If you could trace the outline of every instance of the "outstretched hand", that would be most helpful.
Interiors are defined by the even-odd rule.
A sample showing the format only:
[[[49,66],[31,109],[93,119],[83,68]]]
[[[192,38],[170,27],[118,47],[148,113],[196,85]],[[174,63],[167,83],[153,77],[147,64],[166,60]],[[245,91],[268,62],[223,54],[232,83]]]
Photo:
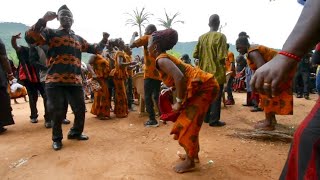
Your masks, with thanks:
[[[289,58],[285,56],[279,55],[277,55],[270,61],[262,66],[258,69],[256,71],[253,77],[252,78],[250,83],[253,90],[258,92],[264,94],[268,95],[270,97],[275,96],[280,93],[284,90],[290,87],[281,87],[280,84],[282,82],[286,82],[290,80],[289,77],[290,72],[296,67],[297,63],[296,61]]]
[[[21,39],[21,33],[14,35],[12,36],[17,39]]]
[[[134,37],[138,37],[139,36],[138,32],[134,32],[133,35]]]
[[[55,19],[56,17],[57,19],[57,14],[55,12],[50,11],[46,12],[46,13],[43,17],[44,20],[48,22],[49,21],[51,21]]]

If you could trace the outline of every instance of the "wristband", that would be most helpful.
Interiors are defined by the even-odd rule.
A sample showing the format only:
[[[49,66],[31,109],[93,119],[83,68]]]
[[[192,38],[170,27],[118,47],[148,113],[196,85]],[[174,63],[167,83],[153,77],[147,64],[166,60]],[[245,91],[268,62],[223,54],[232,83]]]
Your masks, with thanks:
[[[178,103],[182,103],[182,99],[181,99],[177,97],[176,96],[176,100]]]
[[[300,62],[301,61],[301,57],[298,56],[285,51],[280,51],[279,54],[283,55],[290,58],[296,60],[294,61]]]

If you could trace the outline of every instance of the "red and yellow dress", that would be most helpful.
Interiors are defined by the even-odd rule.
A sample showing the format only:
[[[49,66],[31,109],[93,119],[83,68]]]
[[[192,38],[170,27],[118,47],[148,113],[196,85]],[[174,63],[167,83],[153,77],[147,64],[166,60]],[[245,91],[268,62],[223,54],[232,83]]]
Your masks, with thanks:
[[[172,61],[179,69],[184,75],[186,80],[187,87],[187,91],[183,100],[181,109],[180,114],[174,124],[171,134],[174,134],[174,139],[179,141],[179,144],[186,150],[188,157],[193,158],[198,154],[199,150],[199,132],[203,122],[208,109],[213,100],[217,97],[219,90],[219,85],[213,75],[205,72],[198,68],[193,67],[183,62],[175,57],[165,53],[161,53],[157,58],[157,62],[162,60],[166,58]],[[165,85],[169,87],[173,87],[175,86],[173,77],[165,73],[159,69],[160,76]]]
[[[109,96],[110,96],[108,88],[107,78],[109,77],[110,71],[109,65],[109,61],[105,59],[100,55],[97,55],[95,61],[93,65],[93,69],[95,73],[97,76],[97,80],[102,88],[101,90],[94,92],[94,102],[92,106],[91,113],[99,117],[110,117],[110,105],[111,105]]]
[[[125,57],[125,53],[121,51],[118,51],[114,53],[115,67],[110,73],[110,75],[111,77],[112,75],[115,88],[115,99],[114,104],[115,102],[114,114],[115,114],[117,118],[123,118],[127,117],[129,112],[128,109],[128,105],[125,82],[128,76],[125,68],[121,68],[119,62],[119,58],[122,57],[124,61],[126,61]]]
[[[265,113],[274,113],[278,115],[292,115],[293,113],[293,96],[291,87],[292,85],[292,81],[287,81],[289,82],[282,82],[281,86],[286,87],[287,87],[287,89],[277,96],[270,98],[267,96],[263,94],[259,94],[261,100],[260,103],[261,108],[263,108]],[[266,63],[272,59],[272,58],[278,54],[279,53],[275,50],[261,45],[251,45],[248,51],[247,56],[249,56],[249,52],[250,53],[254,51],[258,51],[262,56]],[[256,70],[257,68],[256,64],[251,60],[247,57],[247,62],[249,66],[252,70]],[[293,69],[289,75],[291,77],[295,76],[294,75],[294,71]]]

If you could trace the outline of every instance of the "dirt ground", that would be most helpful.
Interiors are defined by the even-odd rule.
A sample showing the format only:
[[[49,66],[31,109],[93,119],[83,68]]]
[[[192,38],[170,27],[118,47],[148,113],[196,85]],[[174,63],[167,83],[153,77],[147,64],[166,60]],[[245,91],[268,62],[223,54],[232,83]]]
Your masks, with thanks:
[[[33,125],[29,120],[29,106],[23,99],[19,99],[20,104],[13,104],[15,125],[7,127],[8,131],[0,137],[0,179],[52,179],[56,180],[75,179],[170,179],[241,179],[245,180],[254,179],[278,179],[286,159],[290,144],[282,142],[249,140],[230,136],[240,129],[251,130],[254,122],[264,118],[263,112],[251,113],[248,107],[242,107],[245,97],[245,93],[234,93],[236,105],[222,109],[222,118],[228,126],[217,128],[210,127],[204,123],[200,135],[200,162],[194,172],[182,174],[176,174],[172,169],[173,165],[178,162],[177,151],[183,152],[183,150],[169,134],[172,123],[155,128],[144,128],[143,123],[148,117],[140,117],[138,112],[131,112],[128,118],[100,121],[90,114],[91,104],[87,104],[86,122],[84,133],[90,137],[89,141],[63,140],[64,148],[58,152],[51,149],[51,129],[44,128],[42,98],[38,103],[39,115],[39,123]],[[278,116],[278,122],[290,127],[296,126],[307,114],[314,104],[317,96],[312,94],[311,100],[295,99],[294,116]],[[63,131],[65,136],[72,125],[63,125]],[[69,109],[68,119],[73,120],[73,115]]]

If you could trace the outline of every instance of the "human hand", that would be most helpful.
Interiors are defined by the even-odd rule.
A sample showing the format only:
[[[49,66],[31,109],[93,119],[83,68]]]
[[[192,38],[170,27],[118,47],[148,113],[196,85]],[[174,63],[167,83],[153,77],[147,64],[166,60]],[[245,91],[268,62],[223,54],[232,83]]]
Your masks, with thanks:
[[[21,39],[21,33],[18,34],[11,36],[16,39]]]
[[[177,111],[176,112],[180,110],[181,107],[181,103],[177,102],[172,106],[173,111]]]
[[[50,11],[46,12],[46,13],[43,17],[43,18],[46,22],[54,20],[56,17],[57,19],[57,14],[55,12]]]
[[[252,78],[250,84],[254,91],[260,92],[260,93],[268,95],[270,97],[275,96],[288,87],[281,87],[280,84],[282,82],[286,82],[290,80],[289,77],[290,72],[294,69],[295,69],[297,65],[297,61],[294,60],[282,55],[277,55],[270,61],[258,69],[257,69]]]
[[[138,32],[134,32],[133,35],[134,37],[138,37],[139,36]]]

